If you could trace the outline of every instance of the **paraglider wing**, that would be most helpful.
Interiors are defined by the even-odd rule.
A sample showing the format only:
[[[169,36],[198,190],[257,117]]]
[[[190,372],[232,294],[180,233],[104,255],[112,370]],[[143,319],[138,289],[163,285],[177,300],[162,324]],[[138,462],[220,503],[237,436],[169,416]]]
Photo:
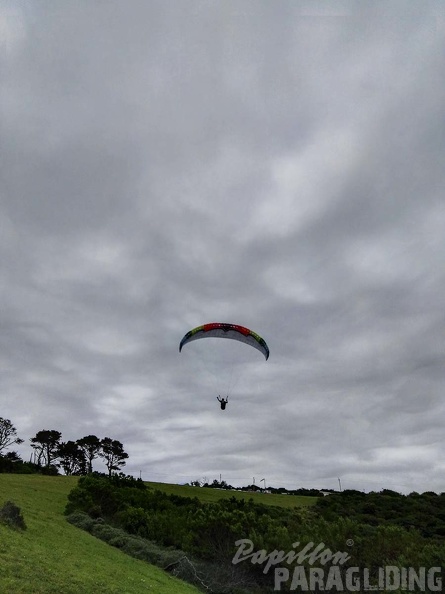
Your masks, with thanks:
[[[226,338],[239,341],[249,345],[257,349],[264,355],[266,360],[269,358],[269,349],[264,339],[251,330],[239,325],[224,323],[210,323],[195,328],[186,333],[179,346],[180,353],[184,345],[192,341],[207,337]]]

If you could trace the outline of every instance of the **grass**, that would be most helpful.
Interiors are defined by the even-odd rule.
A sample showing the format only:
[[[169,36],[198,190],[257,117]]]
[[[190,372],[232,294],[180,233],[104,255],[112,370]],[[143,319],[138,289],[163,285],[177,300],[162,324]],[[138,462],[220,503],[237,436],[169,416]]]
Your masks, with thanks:
[[[247,492],[217,489],[205,487],[194,487],[185,485],[181,485],[151,482],[145,482],[148,486],[166,493],[178,495],[186,497],[197,497],[200,501],[208,503],[214,503],[220,499],[234,497],[238,499],[244,499],[249,500],[251,497],[255,503],[288,508],[297,507],[308,507],[314,505],[318,498],[310,496],[305,496],[289,495],[255,492]]]
[[[20,507],[27,527],[26,531],[17,531],[0,524],[0,592],[8,594],[140,594],[150,592],[158,594],[199,594],[196,588],[171,576],[160,569],[146,563],[130,557],[68,523],[63,514],[68,493],[76,483],[76,477],[0,474],[0,508],[9,499]]]

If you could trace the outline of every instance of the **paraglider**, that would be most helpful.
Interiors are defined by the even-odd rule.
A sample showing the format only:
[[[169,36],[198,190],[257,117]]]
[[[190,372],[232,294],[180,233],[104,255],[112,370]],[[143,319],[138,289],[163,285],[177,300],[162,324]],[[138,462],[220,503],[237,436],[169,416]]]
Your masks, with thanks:
[[[248,328],[236,324],[224,323],[209,323],[197,327],[186,333],[180,342],[179,347],[179,352],[181,352],[184,346],[193,341],[205,338],[225,338],[241,342],[258,350],[264,356],[266,361],[269,359],[269,349],[267,344],[263,338],[253,331]],[[222,398],[218,395],[217,399],[221,406],[224,411],[228,402],[228,398]]]
[[[225,410],[226,406],[228,402],[228,395],[226,399],[223,397],[222,399],[220,395],[217,398],[217,399],[220,403],[221,406],[221,410]]]

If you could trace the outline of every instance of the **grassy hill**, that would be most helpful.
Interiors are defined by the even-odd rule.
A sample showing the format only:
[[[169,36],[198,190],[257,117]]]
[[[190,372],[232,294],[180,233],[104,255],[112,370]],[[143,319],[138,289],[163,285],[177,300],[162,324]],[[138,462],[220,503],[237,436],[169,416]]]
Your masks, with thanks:
[[[173,494],[188,497],[196,497],[201,501],[207,503],[212,503],[224,498],[229,498],[233,497],[247,500],[252,498],[255,503],[289,508],[296,507],[306,507],[314,505],[318,498],[309,496],[303,496],[240,491],[218,489],[205,487],[194,487],[190,486],[152,482],[145,482],[149,486],[169,494]]]
[[[10,499],[20,507],[27,526],[27,531],[18,532],[0,524],[0,592],[6,594],[144,594],[148,591],[158,594],[198,594],[198,590],[192,586],[176,579],[158,568],[130,557],[68,523],[63,514],[68,493],[76,483],[76,477],[0,474],[0,506]]]

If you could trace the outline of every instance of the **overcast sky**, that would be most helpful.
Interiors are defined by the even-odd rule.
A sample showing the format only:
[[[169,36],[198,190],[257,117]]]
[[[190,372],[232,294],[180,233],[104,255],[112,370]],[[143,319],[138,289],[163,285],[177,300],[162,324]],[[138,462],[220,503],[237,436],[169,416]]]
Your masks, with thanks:
[[[0,403],[0,416],[11,420],[26,443],[16,449],[27,460],[31,453],[29,439],[42,429],[59,429],[65,442],[91,434],[120,440],[130,456],[124,472],[150,480],[175,483],[218,478],[235,485],[335,488],[370,490],[445,491],[445,117],[445,9],[442,1],[405,2],[231,1],[192,0],[29,2],[3,0],[0,6]],[[189,329],[207,322],[233,322],[251,328],[265,339],[271,351],[267,363],[258,351],[234,341],[211,339],[192,342],[179,354],[179,341]],[[228,393],[229,406],[221,411],[215,396]]]

